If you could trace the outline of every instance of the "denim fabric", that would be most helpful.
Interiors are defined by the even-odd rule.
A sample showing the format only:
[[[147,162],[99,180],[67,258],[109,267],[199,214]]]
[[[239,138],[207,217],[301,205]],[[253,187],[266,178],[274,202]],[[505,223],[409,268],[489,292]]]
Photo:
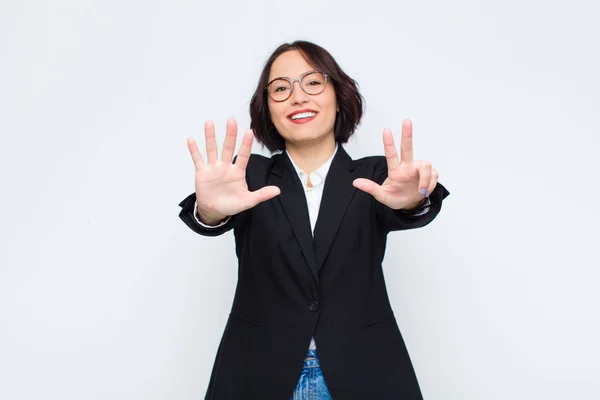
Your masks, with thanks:
[[[305,359],[301,375],[296,388],[292,397],[292,400],[332,400],[332,398],[325,383],[316,350],[309,350]]]

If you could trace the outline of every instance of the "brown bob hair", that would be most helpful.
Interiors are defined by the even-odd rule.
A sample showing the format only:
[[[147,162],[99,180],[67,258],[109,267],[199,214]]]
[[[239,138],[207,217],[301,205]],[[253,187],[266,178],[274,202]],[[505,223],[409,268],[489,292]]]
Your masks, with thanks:
[[[294,41],[296,42],[282,44],[273,52],[265,64],[259,80],[258,85],[250,103],[251,128],[257,140],[265,146],[272,152],[285,150],[285,140],[277,131],[271,120],[268,105],[268,95],[265,89],[267,84],[272,64],[279,55],[291,50],[298,50],[311,66],[329,76],[333,84],[339,108],[335,122],[334,131],[335,141],[345,144],[355,131],[359,124],[363,114],[364,100],[358,89],[358,84],[343,71],[330,53],[323,48],[313,43],[306,41]]]

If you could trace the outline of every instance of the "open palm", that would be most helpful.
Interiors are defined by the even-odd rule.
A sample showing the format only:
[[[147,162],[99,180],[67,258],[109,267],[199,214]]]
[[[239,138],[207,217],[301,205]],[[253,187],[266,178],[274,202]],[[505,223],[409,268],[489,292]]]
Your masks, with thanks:
[[[220,160],[218,157],[218,150],[215,135],[215,129],[213,121],[207,121],[204,126],[205,131],[207,158],[206,164],[199,151],[196,142],[191,138],[187,139],[188,148],[195,166],[195,189],[198,206],[198,214],[203,222],[210,224],[218,222],[229,216],[237,214],[279,194],[280,190],[275,186],[267,186],[253,192],[249,191],[246,180],[246,169],[251,152],[253,133],[250,129],[244,135],[235,163],[232,162],[237,136],[237,122],[232,118],[227,121],[225,140]]]

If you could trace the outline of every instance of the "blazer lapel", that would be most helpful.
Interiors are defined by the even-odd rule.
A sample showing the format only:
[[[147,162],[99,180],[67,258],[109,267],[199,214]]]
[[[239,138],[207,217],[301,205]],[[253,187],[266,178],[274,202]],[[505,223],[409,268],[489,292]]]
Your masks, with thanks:
[[[355,178],[352,172],[353,165],[352,160],[340,144],[337,152],[333,160],[329,171],[325,180],[325,185],[314,233],[314,242],[317,265],[317,269],[321,268],[327,256],[345,213],[357,189],[351,184]]]
[[[317,283],[318,283],[318,271],[314,249],[314,243],[310,223],[306,198],[301,182],[292,165],[288,157],[286,151],[279,155],[271,171],[272,172],[268,180],[270,185],[274,185],[280,188],[280,195],[276,197],[281,203],[291,225],[302,252]]]

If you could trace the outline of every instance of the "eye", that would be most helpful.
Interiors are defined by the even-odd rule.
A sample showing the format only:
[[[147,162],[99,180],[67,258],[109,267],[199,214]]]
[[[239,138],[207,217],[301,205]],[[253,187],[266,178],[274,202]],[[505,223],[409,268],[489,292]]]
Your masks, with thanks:
[[[323,84],[320,81],[316,80],[312,80],[308,82],[308,85],[311,86],[317,86]]]
[[[290,89],[288,87],[284,85],[279,85],[281,86],[277,86],[274,88],[274,92],[277,93],[285,92],[286,91]]]

